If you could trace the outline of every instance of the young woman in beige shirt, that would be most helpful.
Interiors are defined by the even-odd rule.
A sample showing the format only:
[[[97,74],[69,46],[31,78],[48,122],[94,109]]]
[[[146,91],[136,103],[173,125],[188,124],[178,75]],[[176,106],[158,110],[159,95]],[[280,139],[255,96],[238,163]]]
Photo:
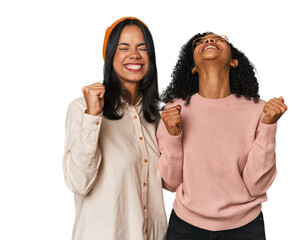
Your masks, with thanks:
[[[76,212],[76,216],[72,239],[99,240],[139,240],[143,239],[158,240],[163,239],[166,231],[166,218],[163,200],[161,178],[157,168],[159,153],[155,134],[157,122],[159,117],[158,106],[159,101],[154,46],[152,37],[146,25],[136,18],[128,17],[117,20],[106,30],[103,51],[104,63],[104,78],[103,85],[98,82],[82,88],[84,96],[73,101],[70,105],[67,113],[65,152],[63,162],[65,181],[70,190],[74,192]]]

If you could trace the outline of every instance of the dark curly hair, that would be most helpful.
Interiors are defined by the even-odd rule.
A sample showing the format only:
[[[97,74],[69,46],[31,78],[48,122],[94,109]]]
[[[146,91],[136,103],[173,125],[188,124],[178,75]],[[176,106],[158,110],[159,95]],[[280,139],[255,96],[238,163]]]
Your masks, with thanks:
[[[198,74],[192,74],[192,70],[194,66],[192,44],[194,39],[215,33],[210,32],[206,32],[202,34],[197,34],[194,36],[181,48],[178,60],[171,75],[172,79],[168,86],[161,95],[161,99],[163,103],[172,102],[174,98],[179,98],[185,100],[185,105],[189,105],[191,96],[199,91],[199,79]],[[229,76],[230,82],[230,90],[238,97],[244,96],[245,98],[249,100],[253,99],[254,102],[258,102],[259,98],[258,90],[258,83],[255,74],[255,67],[244,54],[236,48],[229,42],[232,58],[238,60],[238,66],[235,68],[231,68]]]

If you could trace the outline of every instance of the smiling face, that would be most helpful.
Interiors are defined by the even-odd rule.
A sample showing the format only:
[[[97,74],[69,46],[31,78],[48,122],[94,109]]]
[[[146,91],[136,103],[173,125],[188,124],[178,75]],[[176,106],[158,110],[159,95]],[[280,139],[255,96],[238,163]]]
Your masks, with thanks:
[[[230,66],[234,67],[237,65],[232,61],[236,61],[233,58],[232,60],[230,46],[226,40],[218,35],[214,34],[209,34],[200,39],[194,47],[193,56],[196,68],[201,66],[202,64],[206,64],[210,62],[214,64],[219,64],[226,67],[226,66]]]
[[[114,56],[113,63],[114,70],[119,78],[121,82],[139,82],[145,77],[148,72],[149,66],[149,59],[143,35],[141,30],[138,26],[134,25],[126,25],[123,29],[120,35],[117,48]]]

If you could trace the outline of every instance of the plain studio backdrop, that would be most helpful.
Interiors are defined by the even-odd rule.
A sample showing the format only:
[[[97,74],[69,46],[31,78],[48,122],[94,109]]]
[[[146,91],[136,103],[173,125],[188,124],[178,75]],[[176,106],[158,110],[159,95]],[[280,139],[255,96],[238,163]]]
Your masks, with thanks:
[[[119,18],[126,16],[135,16],[146,22],[153,36],[156,50],[160,93],[167,86],[181,46],[197,33],[209,31],[228,36],[231,43],[246,54],[257,68],[261,98],[267,101],[271,98],[283,96],[289,109],[279,121],[276,139],[277,143],[276,151],[278,174],[268,193],[268,201],[263,204],[267,239],[271,240],[294,239],[305,239],[306,215],[305,132],[305,49],[306,35],[304,25],[306,21],[302,1],[195,1],[101,1],[71,1],[65,0],[41,1],[12,1],[0,2],[0,47],[1,111],[0,138],[1,142],[0,189],[0,239],[63,240],[70,239],[75,215],[73,196],[64,183],[62,166],[65,132],[65,121],[68,104],[74,99],[82,95],[81,88],[94,82],[102,82],[103,71],[102,45],[106,28]],[[165,205],[168,217],[171,210],[175,194],[164,191]]]

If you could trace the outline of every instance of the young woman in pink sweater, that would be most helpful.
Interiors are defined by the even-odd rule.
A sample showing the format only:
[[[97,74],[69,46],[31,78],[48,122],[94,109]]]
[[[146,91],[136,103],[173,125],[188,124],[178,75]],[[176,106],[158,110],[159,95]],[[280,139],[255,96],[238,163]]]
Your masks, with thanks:
[[[172,81],[162,96],[162,100],[167,103],[162,113],[157,133],[157,137],[161,154],[158,165],[163,181],[164,188],[177,193],[169,223],[167,234],[167,240],[177,239],[192,240],[200,239],[261,240],[265,239],[265,234],[261,203],[267,200],[266,192],[271,185],[276,175],[275,140],[277,121],[287,109],[282,97],[272,99],[267,102],[259,99],[258,85],[253,66],[245,55],[233,46],[226,37],[207,32],[203,34],[198,34],[193,37],[183,46],[172,76]]]

